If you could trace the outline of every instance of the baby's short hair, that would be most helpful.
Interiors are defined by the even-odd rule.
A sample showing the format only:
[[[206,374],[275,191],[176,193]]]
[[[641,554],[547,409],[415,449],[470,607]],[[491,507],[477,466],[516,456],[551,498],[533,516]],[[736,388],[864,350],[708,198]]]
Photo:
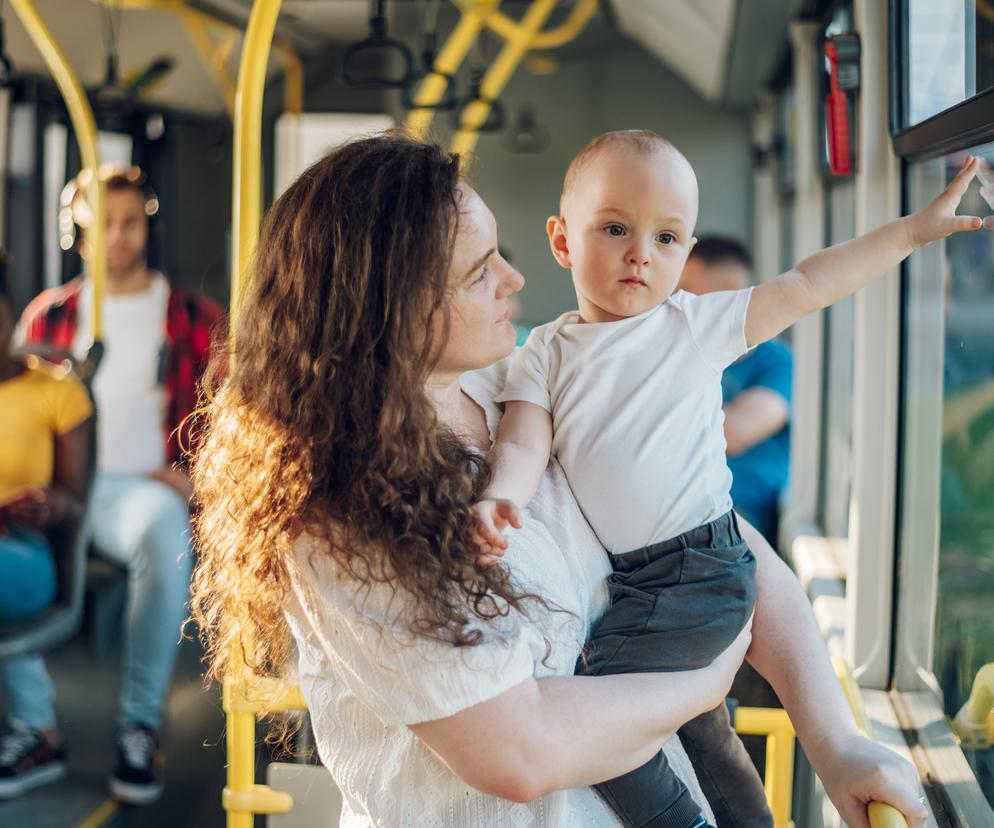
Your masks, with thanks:
[[[657,133],[649,130],[630,129],[613,131],[600,134],[586,143],[573,158],[566,172],[560,202],[561,209],[564,201],[575,185],[582,170],[594,156],[603,150],[611,148],[623,148],[642,156],[646,156],[659,151],[672,151],[684,157],[672,143]]]

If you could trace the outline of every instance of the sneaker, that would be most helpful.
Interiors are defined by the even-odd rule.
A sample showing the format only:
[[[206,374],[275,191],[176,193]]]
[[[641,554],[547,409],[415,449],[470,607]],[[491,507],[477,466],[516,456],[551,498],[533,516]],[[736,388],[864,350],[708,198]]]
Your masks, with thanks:
[[[6,799],[19,796],[34,788],[61,779],[67,773],[67,753],[63,740],[54,745],[41,731],[29,729],[17,729],[0,739],[0,798]]]
[[[121,802],[136,805],[150,804],[159,798],[163,789],[161,769],[162,758],[158,748],[158,735],[155,730],[144,725],[128,725],[119,731],[117,739],[117,766],[109,781],[110,794]]]

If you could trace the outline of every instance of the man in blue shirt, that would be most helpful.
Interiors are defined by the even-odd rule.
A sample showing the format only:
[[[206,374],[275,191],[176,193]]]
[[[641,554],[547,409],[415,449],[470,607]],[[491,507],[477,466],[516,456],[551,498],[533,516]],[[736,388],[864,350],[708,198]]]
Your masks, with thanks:
[[[789,350],[780,340],[773,340],[759,345],[724,371],[722,383],[728,463],[733,476],[731,494],[735,509],[759,530],[775,547],[778,522],[778,501],[787,481],[789,460],[789,419],[792,373],[792,358]],[[700,238],[687,261],[679,287],[697,294],[718,291],[744,289],[752,283],[752,264],[750,255],[743,245],[732,239],[714,236]]]

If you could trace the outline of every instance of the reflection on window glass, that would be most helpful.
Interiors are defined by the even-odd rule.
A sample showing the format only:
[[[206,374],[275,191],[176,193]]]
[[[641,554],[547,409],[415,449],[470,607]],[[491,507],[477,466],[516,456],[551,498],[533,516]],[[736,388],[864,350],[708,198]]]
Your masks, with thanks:
[[[943,333],[934,338],[935,347],[942,348],[941,380],[936,372],[936,385],[941,384],[941,414],[936,425],[941,443],[938,474],[939,506],[937,592],[932,669],[942,688],[946,712],[952,717],[967,698],[978,668],[994,660],[994,428],[994,233],[983,231],[951,236],[920,278],[929,281],[942,312],[936,316]],[[994,750],[966,753],[989,800],[994,804]],[[927,308],[915,308],[912,301],[906,310],[906,349],[914,350],[913,338],[931,335],[919,322],[929,314]],[[990,215],[991,209],[974,183],[959,208],[962,214]],[[914,391],[923,384],[912,366],[906,379],[905,408],[928,408],[931,403]],[[947,183],[963,163],[964,152],[944,159],[944,178]],[[990,162],[994,159],[994,144],[970,150]],[[921,188],[912,188],[912,201],[924,200]],[[905,458],[906,469],[915,458]],[[916,412],[906,410],[906,420]],[[912,203],[913,210],[924,204]],[[930,255],[924,250],[915,256]]]
[[[989,88],[994,85],[994,6],[987,0],[906,0],[907,50],[906,126],[916,124]]]

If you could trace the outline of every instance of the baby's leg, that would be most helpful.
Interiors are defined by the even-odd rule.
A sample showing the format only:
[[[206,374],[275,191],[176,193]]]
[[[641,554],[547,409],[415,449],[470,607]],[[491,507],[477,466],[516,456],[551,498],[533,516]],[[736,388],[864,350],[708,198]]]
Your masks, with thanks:
[[[620,777],[599,784],[594,787],[608,803],[627,828],[690,828],[697,824],[702,815],[700,805],[695,801],[687,788],[669,765],[664,753],[660,751],[655,757],[643,766]]]
[[[762,782],[741,740],[732,728],[726,705],[722,705],[686,723],[678,732],[694,767],[703,791],[714,813],[717,825],[741,828],[772,828],[773,820],[764,792]]]
[[[615,570],[609,580],[612,604],[590,640],[586,659],[578,664],[577,672],[594,675],[638,672],[690,670],[706,666],[732,642],[752,613],[755,600],[755,560],[739,534],[732,513],[668,541],[612,558]],[[714,800],[719,828],[773,826],[759,778],[722,707],[685,726],[695,749],[687,749],[710,802]],[[646,765],[618,779],[603,783],[597,787],[628,826],[690,826],[694,821],[681,803],[694,801],[659,756]]]

